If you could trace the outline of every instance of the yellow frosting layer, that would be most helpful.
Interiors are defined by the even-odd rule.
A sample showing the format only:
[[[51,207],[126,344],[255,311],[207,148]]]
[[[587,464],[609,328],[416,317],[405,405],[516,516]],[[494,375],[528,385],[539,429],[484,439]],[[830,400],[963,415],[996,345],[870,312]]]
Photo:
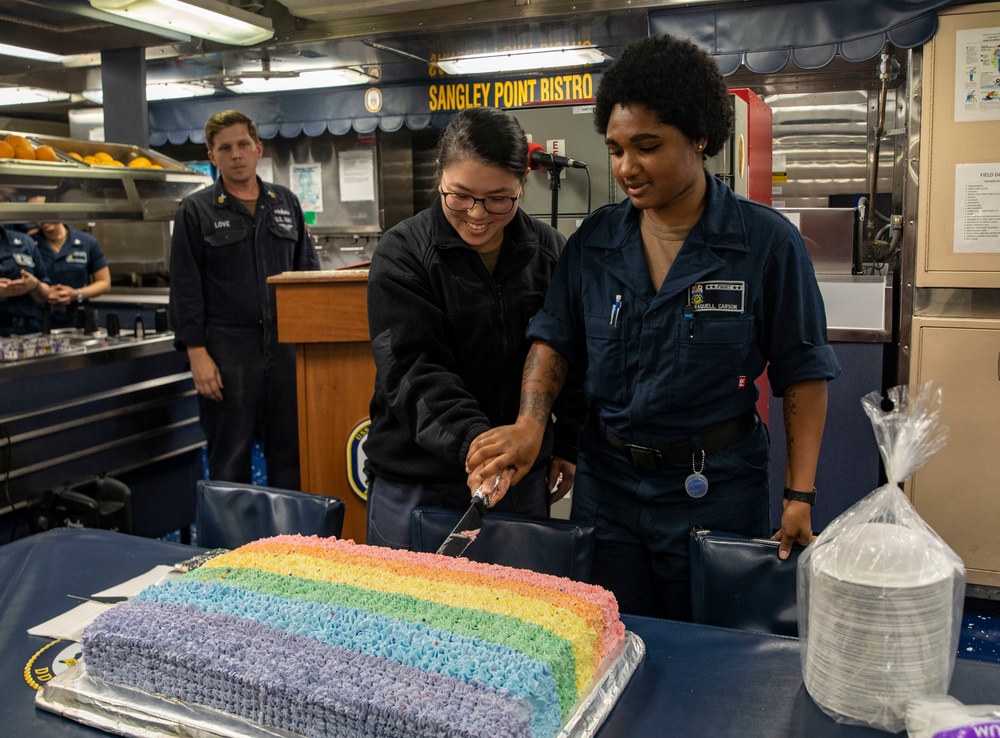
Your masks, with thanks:
[[[376,591],[411,596],[446,606],[479,610],[489,613],[513,617],[533,623],[571,643],[574,656],[577,691],[582,692],[590,680],[595,666],[595,645],[597,635],[584,619],[569,609],[488,583],[482,586],[453,582],[441,571],[395,562],[384,556],[363,557],[363,551],[372,547],[352,546],[353,550],[349,555],[325,548],[320,552],[307,547],[283,546],[278,543],[249,546],[213,559],[209,565],[214,569],[229,567],[258,570],[320,581],[351,585]]]

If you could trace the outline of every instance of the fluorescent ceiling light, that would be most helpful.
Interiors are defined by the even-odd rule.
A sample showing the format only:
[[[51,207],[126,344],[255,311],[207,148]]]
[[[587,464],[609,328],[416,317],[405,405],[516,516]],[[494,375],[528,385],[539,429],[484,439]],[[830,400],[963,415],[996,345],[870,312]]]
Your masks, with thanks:
[[[599,64],[611,59],[596,47],[573,47],[472,55],[441,59],[435,63],[439,68],[451,75],[482,74],[490,74],[537,69],[546,69]]]
[[[90,0],[90,4],[96,9],[122,17],[184,33],[188,35],[234,45],[251,45],[270,39],[274,33],[270,18],[266,18],[217,0]]]
[[[322,70],[303,72],[294,77],[274,77],[267,79],[260,77],[243,77],[238,84],[225,84],[229,90],[238,93],[253,93],[276,92],[303,89],[319,89],[331,87],[366,84],[370,83],[373,78],[368,75],[348,69],[338,69],[334,70]]]
[[[159,83],[146,85],[146,97],[147,101],[190,98],[214,94],[216,88],[199,84],[183,83]],[[85,90],[81,95],[87,100],[96,104],[103,104],[103,89]]]
[[[70,93],[32,87],[16,87],[14,88],[0,88],[0,105],[13,105],[37,103],[66,100],[70,97]]]
[[[0,43],[0,55],[8,56],[39,61],[54,62],[63,62],[67,57],[60,55],[38,50]]]

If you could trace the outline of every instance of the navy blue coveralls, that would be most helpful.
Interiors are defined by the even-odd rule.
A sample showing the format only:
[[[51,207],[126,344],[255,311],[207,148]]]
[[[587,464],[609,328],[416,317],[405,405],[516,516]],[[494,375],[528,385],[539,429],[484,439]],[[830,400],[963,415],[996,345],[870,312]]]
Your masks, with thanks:
[[[13,280],[22,278],[22,270],[29,272],[42,281],[48,283],[47,275],[40,251],[33,238],[18,230],[0,226],[0,277]],[[35,303],[30,293],[16,297],[0,298],[0,335],[22,335],[43,330],[44,307]]]
[[[108,266],[108,262],[101,249],[97,240],[91,235],[72,228],[66,225],[68,236],[57,254],[46,243],[41,243],[40,250],[50,282],[54,285],[59,284],[78,289],[85,287],[90,281],[91,275]],[[77,305],[49,305],[50,327],[55,328],[72,327],[75,323]]]
[[[755,421],[756,379],[766,368],[774,396],[795,382],[836,377],[841,369],[827,342],[825,311],[809,256],[797,229],[776,210],[739,197],[717,178],[708,176],[707,207],[677,255],[659,291],[654,290],[643,253],[638,210],[628,201],[596,210],[569,240],[541,310],[527,329],[528,336],[546,342],[573,363],[586,365],[584,391],[592,402],[591,421],[582,433],[572,511],[573,519],[597,525],[593,580],[615,592],[623,612],[690,619],[689,531],[695,526],[756,536],[770,536],[768,492],[768,437],[763,424]],[[695,471],[708,478],[708,494],[696,500],[685,492],[684,481]],[[738,429],[737,437],[722,448],[705,447],[714,427]],[[658,463],[653,455],[620,448],[621,442],[675,452],[667,463]]]
[[[178,348],[205,347],[219,368],[223,385],[221,403],[199,396],[201,423],[207,439],[210,478],[223,481],[250,482],[253,440],[263,439],[268,485],[290,489],[300,489],[295,358],[294,345],[278,343],[274,286],[266,284],[268,277],[287,271],[318,270],[319,263],[296,196],[284,186],[259,181],[260,189],[254,216],[224,189],[221,178],[213,185],[184,198],[176,213],[172,242],[169,316]]]

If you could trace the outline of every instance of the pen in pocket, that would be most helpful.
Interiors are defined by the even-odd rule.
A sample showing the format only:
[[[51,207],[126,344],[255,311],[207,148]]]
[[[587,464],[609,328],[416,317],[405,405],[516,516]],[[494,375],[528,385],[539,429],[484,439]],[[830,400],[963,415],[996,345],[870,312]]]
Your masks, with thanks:
[[[689,338],[693,338],[695,319],[694,307],[690,304],[686,304],[684,312],[684,317],[688,320],[689,334]]]
[[[617,326],[618,318],[622,303],[621,295],[620,294],[616,296],[611,309],[611,315],[609,323],[610,325]]]

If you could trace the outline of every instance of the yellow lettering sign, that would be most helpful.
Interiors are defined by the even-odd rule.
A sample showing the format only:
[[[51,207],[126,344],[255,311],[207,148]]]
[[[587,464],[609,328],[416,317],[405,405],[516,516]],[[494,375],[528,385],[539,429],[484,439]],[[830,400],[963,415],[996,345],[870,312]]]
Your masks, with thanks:
[[[579,102],[593,101],[594,91],[593,77],[590,73],[547,77],[519,79],[480,83],[457,83],[432,85],[429,89],[429,111],[456,111],[468,108],[488,106],[503,108],[513,108],[536,104]]]
[[[449,110],[459,110],[468,108],[483,107],[489,105],[491,82],[485,83],[462,83],[435,85],[429,89],[429,107],[430,111]]]

